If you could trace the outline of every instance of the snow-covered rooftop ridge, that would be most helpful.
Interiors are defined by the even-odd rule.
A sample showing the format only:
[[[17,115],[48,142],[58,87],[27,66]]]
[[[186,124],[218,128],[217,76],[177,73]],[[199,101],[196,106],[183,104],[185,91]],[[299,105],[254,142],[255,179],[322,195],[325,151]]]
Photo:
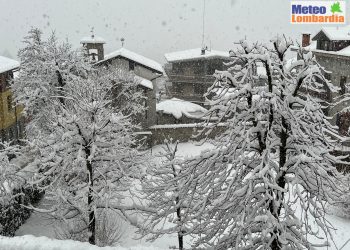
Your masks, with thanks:
[[[122,48],[120,49],[115,51],[107,55],[105,55],[104,60],[100,61],[99,63],[103,61],[105,61],[111,59],[115,57],[121,56],[133,61],[162,73],[164,72],[163,67],[157,62],[151,59],[145,57],[129,50],[124,48]]]
[[[137,83],[147,88],[152,89],[153,89],[153,83],[151,81],[139,76],[135,76],[134,78]]]
[[[196,59],[205,58],[218,57],[222,57],[229,58],[230,55],[229,52],[213,50],[205,50],[205,54],[201,54],[202,49],[200,48],[195,48],[197,49],[193,49],[180,51],[168,53],[165,54],[165,57],[168,62],[178,61],[185,60]]]
[[[37,237],[30,235],[23,235],[25,236],[10,237],[6,237],[0,236],[0,249],[13,250],[158,250],[160,249],[155,247],[149,246],[142,246],[140,245],[126,248],[117,246],[113,247],[100,247],[90,244],[86,242],[82,242],[70,240],[62,240],[52,239],[45,237]]]
[[[183,115],[189,118],[199,118],[201,117],[208,112],[208,110],[197,104],[179,99],[175,98],[170,99],[162,101],[161,102],[157,104],[156,109],[158,113],[160,111],[166,114],[173,115],[176,119],[180,119]]]
[[[4,73],[4,72],[12,70],[19,67],[20,65],[21,64],[17,61],[6,57],[0,56],[0,73]]]
[[[341,27],[324,27],[321,29],[330,40],[350,40],[350,26],[345,26]]]
[[[92,36],[83,37],[80,42],[82,44],[89,43],[102,44],[100,43],[104,44],[106,43],[105,39],[101,37],[95,36],[94,35]]]

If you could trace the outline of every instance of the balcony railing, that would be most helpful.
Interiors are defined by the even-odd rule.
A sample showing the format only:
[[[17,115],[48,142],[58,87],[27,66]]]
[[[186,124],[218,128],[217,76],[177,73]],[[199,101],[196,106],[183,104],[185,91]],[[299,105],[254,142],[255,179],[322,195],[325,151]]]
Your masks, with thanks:
[[[190,75],[188,75],[169,74],[168,73],[169,81],[171,82],[175,82],[194,83],[213,83],[215,79],[215,77],[211,75]]]

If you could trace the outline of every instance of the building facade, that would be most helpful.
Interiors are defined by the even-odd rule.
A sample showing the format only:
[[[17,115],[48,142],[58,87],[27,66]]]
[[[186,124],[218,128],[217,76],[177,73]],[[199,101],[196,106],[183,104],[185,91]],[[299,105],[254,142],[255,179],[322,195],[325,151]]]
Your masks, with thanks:
[[[339,97],[345,94],[350,93],[349,89],[350,75],[350,37],[349,26],[344,27],[326,27],[322,29],[311,39],[310,34],[303,34],[302,39],[302,45],[308,50],[313,52],[318,62],[325,70],[325,77],[332,82],[332,84],[339,88],[337,92],[332,92],[324,85],[324,94],[319,98],[325,101],[332,103],[333,105],[326,110],[327,114],[331,119],[331,123],[338,126],[340,134],[347,136],[349,136],[350,116],[350,112],[345,109],[350,108],[350,102],[344,102],[337,104]]]
[[[169,79],[167,84],[169,93],[168,94],[169,96],[181,99],[203,105],[205,104],[205,99],[203,96],[207,91],[208,88],[214,83],[215,79],[213,75],[216,70],[223,70],[227,67],[223,64],[231,60],[228,52],[227,52],[197,48],[197,49],[188,50],[164,54],[167,62],[165,66],[165,72]]]
[[[155,87],[157,79],[163,75],[163,67],[158,63],[150,59],[124,48],[115,51],[107,55],[104,55],[104,49],[103,44],[105,43],[102,38],[98,38],[98,46],[96,46],[96,38],[92,36],[90,40],[92,44],[89,43],[89,39],[85,38],[80,42],[87,48],[91,48],[88,51],[90,57],[97,59],[96,66],[102,65],[106,65],[114,67],[119,70],[123,70],[126,72],[133,72],[135,75],[135,80],[138,84],[139,89],[143,92],[146,98],[145,105],[146,110],[143,115],[137,116],[138,123],[141,124],[143,131],[148,131],[150,126],[156,125],[156,96]],[[103,54],[103,59],[99,56]]]
[[[5,57],[0,56],[0,140],[3,141],[15,142],[24,136],[24,118],[21,113],[22,113],[23,108],[14,104],[11,91],[10,86],[14,76],[14,71],[18,70],[19,66],[19,62]]]

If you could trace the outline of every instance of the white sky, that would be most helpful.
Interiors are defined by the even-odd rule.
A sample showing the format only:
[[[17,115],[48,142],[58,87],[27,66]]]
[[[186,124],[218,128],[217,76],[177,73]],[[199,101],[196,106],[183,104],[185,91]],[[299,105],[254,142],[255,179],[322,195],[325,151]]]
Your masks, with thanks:
[[[200,47],[202,38],[202,22],[203,0],[0,0],[0,55],[7,51],[14,57],[22,45],[21,41],[31,26],[41,28],[46,35],[54,29],[60,39],[68,39],[75,46],[80,46],[79,42],[81,37],[89,35],[92,25],[95,29],[95,34],[106,39],[106,54],[121,47],[120,37],[125,37],[125,47],[138,53],[164,63],[164,53],[180,50]],[[206,0],[205,36],[206,44],[216,50],[229,50],[234,42],[246,36],[250,40],[266,40],[277,34],[284,34],[300,41],[301,31],[315,32],[321,27],[317,25],[290,25],[290,0]],[[350,13],[348,3],[347,12]]]

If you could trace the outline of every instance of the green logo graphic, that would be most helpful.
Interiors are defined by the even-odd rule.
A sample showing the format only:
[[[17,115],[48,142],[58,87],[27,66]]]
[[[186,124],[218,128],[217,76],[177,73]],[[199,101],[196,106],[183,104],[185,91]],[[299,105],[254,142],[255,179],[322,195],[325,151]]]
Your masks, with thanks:
[[[341,3],[337,2],[332,5],[331,6],[331,11],[333,14],[336,13],[342,13],[341,6],[340,8],[340,4]]]

